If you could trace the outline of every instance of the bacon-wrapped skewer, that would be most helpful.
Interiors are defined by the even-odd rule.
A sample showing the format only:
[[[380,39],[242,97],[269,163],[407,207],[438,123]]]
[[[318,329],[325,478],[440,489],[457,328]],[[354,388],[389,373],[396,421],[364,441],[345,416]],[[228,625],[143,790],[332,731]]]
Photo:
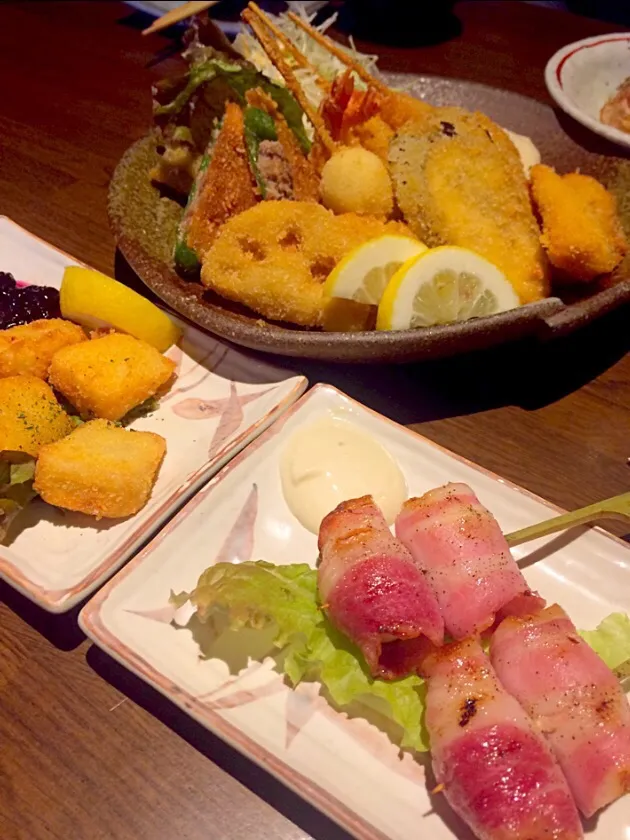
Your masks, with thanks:
[[[509,617],[496,630],[491,643],[491,658],[499,678],[505,687],[521,704],[548,739],[563,769],[578,807],[588,817],[630,790],[630,707],[617,678],[586,642],[582,640],[566,613],[556,604],[530,619]]]
[[[448,633],[456,639],[477,635],[492,625],[496,616],[511,614],[530,615],[544,606],[544,600],[531,591],[510,553],[509,548],[498,524],[490,512],[482,506],[470,488],[464,484],[449,484],[406,502],[396,521],[396,534],[409,550],[419,566],[426,571],[427,578],[436,595]]]
[[[544,739],[537,732],[521,707],[501,686],[487,658],[477,641],[468,640],[443,647],[426,658],[422,669],[428,681],[426,723],[430,735],[433,767],[438,784],[452,807],[481,840],[576,840],[583,835],[578,813],[565,778]]]
[[[331,621],[360,648],[374,676],[389,679],[403,676],[414,671],[426,640],[438,645],[443,642],[444,626],[436,598],[408,551],[392,534],[381,512],[370,495],[341,503],[323,519],[319,534],[320,564],[318,578],[320,596]]]

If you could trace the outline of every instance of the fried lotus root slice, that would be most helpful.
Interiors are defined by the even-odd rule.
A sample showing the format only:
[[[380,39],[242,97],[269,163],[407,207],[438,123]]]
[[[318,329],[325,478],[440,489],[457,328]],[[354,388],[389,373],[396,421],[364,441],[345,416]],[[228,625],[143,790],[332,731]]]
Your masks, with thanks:
[[[469,248],[483,256],[505,273],[524,304],[545,297],[549,291],[547,262],[539,240],[539,229],[532,210],[527,184],[518,152],[503,130],[483,115],[456,108],[437,108],[420,122],[408,124],[397,134],[390,146],[389,163],[397,201],[406,220],[416,235],[429,246],[448,244]]]
[[[347,214],[339,216],[314,203],[282,200],[262,203],[230,219],[221,230],[203,262],[201,280],[203,284],[228,299],[244,305],[270,320],[287,322],[306,327],[323,326],[325,307],[323,284],[334,267],[348,252],[369,240],[385,233],[398,233],[409,235],[408,229],[400,223],[385,223],[375,218]]]

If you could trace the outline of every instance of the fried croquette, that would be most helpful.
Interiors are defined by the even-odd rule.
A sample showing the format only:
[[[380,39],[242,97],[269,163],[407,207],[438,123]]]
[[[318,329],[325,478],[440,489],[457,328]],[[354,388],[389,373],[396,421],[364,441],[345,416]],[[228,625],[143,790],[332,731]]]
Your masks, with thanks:
[[[175,366],[174,362],[163,356],[152,345],[128,335],[113,333],[84,343],[64,348],[54,355],[50,368],[49,381],[77,410],[85,418],[96,417],[116,421],[124,417],[129,411],[157,393],[172,376]]]
[[[353,249],[373,238],[389,232],[410,235],[408,228],[400,223],[386,223],[371,217],[348,214],[336,216],[319,204],[286,201],[264,202],[229,220],[220,231],[203,264],[201,275],[202,283],[224,297],[242,304],[271,320],[288,322],[309,327],[322,326],[324,303],[323,283],[339,260]]]
[[[323,167],[320,186],[320,193],[323,205],[337,214],[350,212],[387,218],[392,214],[394,204],[392,183],[385,164],[376,154],[359,146],[345,147],[334,153]]]
[[[166,440],[155,433],[126,430],[103,420],[94,420],[76,428],[67,438],[41,448],[35,472],[34,488],[47,503],[100,518],[120,518],[135,514],[147,503],[166,450]]]
[[[14,376],[23,374],[35,376],[46,380],[51,359],[58,350],[64,347],[86,341],[87,337],[81,327],[62,319],[42,319],[0,331],[0,377]]]
[[[0,451],[10,451],[23,452],[34,457],[38,455],[40,448],[69,434],[74,427],[73,421],[58,403],[52,390],[47,383],[40,378],[28,375],[20,375],[0,379]]]
[[[429,246],[448,244],[466,247],[482,255],[505,273],[524,304],[545,297],[549,290],[547,262],[539,240],[539,230],[532,210],[527,184],[518,152],[503,130],[483,115],[449,107],[433,109],[422,121],[407,125],[396,135],[390,147],[389,161],[397,202],[407,222],[416,235]]]
[[[627,251],[628,245],[617,212],[615,198],[603,185],[591,177],[576,173],[559,175],[551,167],[540,164],[531,169],[531,189],[534,202],[541,219],[543,231],[541,239],[550,261],[562,274],[558,279],[588,282],[600,275],[611,272],[619,263]]]
[[[228,219],[257,203],[257,194],[245,147],[243,110],[236,103],[230,102],[226,105],[223,123],[214,148],[207,176],[204,180],[201,192],[197,199],[194,212],[191,217],[188,232],[188,244],[201,258],[210,247],[221,225]]]

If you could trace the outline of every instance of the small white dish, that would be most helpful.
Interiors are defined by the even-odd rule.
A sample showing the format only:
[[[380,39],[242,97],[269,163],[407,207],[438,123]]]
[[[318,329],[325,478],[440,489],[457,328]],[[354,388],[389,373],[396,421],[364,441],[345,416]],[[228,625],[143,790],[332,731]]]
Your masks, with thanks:
[[[159,408],[148,416],[132,422],[130,428],[160,433],[167,441],[167,452],[150,500],[137,515],[121,520],[101,520],[60,510],[38,500],[31,504],[14,524],[7,545],[0,546],[0,577],[46,610],[57,613],[69,610],[117,570],[195,491],[294,402],[309,385],[304,377],[288,377],[288,373],[224,344],[181,321],[183,339],[166,354],[177,363],[177,379],[169,392],[161,399]],[[33,235],[5,217],[0,217],[0,271],[11,272],[17,281],[59,288],[65,266],[79,262]]]
[[[608,35],[591,37],[569,44],[555,53],[546,65],[545,80],[549,93],[558,105],[573,118],[599,135],[619,145],[630,148],[630,134],[602,123],[599,117],[601,108],[616,92],[621,83],[630,76],[630,33],[617,33]]]
[[[239,455],[180,511],[158,536],[88,602],[79,615],[80,626],[97,645],[204,726],[227,741],[333,819],[360,840],[407,840],[422,837],[444,840],[471,836],[454,814],[429,793],[428,756],[402,754],[381,730],[361,717],[350,717],[335,710],[319,693],[318,683],[305,683],[292,691],[272,667],[272,660],[253,661],[240,646],[223,639],[221,657],[201,660],[190,631],[172,626],[175,610],[169,603],[170,592],[191,591],[203,569],[218,561],[266,560],[274,563],[317,562],[317,539],[292,516],[281,491],[280,458],[295,430],[330,416],[346,418],[383,445],[401,466],[411,496],[450,481],[468,482],[507,533],[556,514],[556,507],[357,403],[331,386],[317,385]],[[630,551],[628,545],[597,529],[583,529],[514,548],[514,556],[527,562],[523,571],[529,583],[551,602],[560,602],[580,628],[594,628],[608,613],[627,610],[630,599]],[[588,835],[593,840],[627,840],[630,824],[628,796],[604,811]]]

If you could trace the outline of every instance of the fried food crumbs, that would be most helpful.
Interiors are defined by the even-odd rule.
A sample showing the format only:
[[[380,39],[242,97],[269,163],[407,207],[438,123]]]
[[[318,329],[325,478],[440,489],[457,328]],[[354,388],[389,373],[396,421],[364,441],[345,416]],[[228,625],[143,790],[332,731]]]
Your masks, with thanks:
[[[399,206],[413,232],[430,247],[445,244],[467,247],[483,256],[505,273],[523,303],[541,299],[549,293],[548,266],[539,239],[539,229],[533,213],[526,180],[517,150],[503,130],[484,115],[453,107],[433,109],[422,121],[408,124],[396,135],[390,147],[390,170]]]
[[[115,421],[120,420],[132,409],[157,393],[173,375],[175,364],[147,343],[128,335],[113,333],[82,344],[62,349],[54,356],[50,368],[50,382],[78,411],[84,418],[97,417]]]
[[[215,145],[207,176],[190,222],[188,237],[188,244],[202,257],[210,247],[220,227],[231,217],[256,204],[257,198],[254,180],[249,166],[244,139],[244,121],[242,108],[235,103],[229,102],[226,106],[223,124]]]
[[[534,202],[542,221],[543,233],[541,239],[550,261],[563,275],[560,279],[587,282],[600,275],[611,272],[620,262],[629,248],[617,212],[615,198],[604,186],[592,177],[576,173],[559,175],[549,166],[538,164],[531,169],[531,189]]]
[[[51,359],[58,350],[64,347],[86,341],[87,337],[81,327],[62,318],[36,320],[30,323],[9,328],[0,332],[0,378],[22,374],[35,376],[46,380]]]
[[[372,217],[349,214],[337,216],[320,205],[305,202],[277,201],[262,203],[229,220],[219,233],[203,264],[201,275],[202,283],[224,297],[242,304],[271,320],[283,321],[309,327],[322,326],[324,314],[323,283],[339,260],[353,249],[371,239],[386,233],[411,234],[406,226],[395,222],[386,223]]]
[[[74,427],[74,423],[58,402],[51,388],[40,378],[27,375],[20,375],[0,379],[0,451],[24,452],[34,457],[38,455],[40,448],[69,434]]]
[[[94,420],[76,428],[67,438],[41,448],[36,468],[34,486],[44,500],[53,505],[97,517],[120,518],[135,514],[147,503],[166,450],[166,441],[155,433],[125,430],[104,420]]]

